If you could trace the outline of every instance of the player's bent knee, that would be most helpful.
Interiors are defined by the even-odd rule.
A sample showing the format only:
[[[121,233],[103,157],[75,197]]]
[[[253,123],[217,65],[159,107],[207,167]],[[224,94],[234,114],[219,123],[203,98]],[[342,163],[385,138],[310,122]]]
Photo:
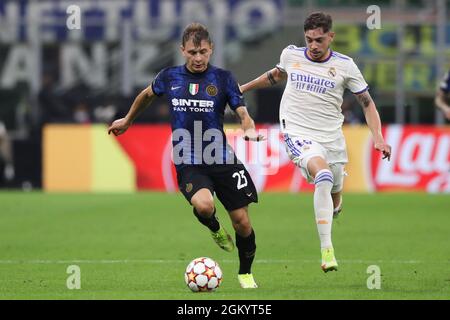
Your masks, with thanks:
[[[329,170],[329,167],[324,157],[320,155],[313,155],[309,157],[308,157],[303,160],[303,165],[307,170],[311,177],[316,177],[321,170]]]
[[[215,208],[214,203],[214,199],[212,195],[209,190],[203,189],[202,189],[197,192],[193,196],[190,201],[193,206],[199,215],[204,216],[209,216],[213,213]]]
[[[251,224],[249,219],[247,218],[249,217],[242,217],[233,221],[234,224],[241,229],[251,229]]]
[[[214,201],[204,200],[202,201],[196,201],[198,202],[194,204],[194,207],[199,215],[204,216],[210,216],[214,211]]]

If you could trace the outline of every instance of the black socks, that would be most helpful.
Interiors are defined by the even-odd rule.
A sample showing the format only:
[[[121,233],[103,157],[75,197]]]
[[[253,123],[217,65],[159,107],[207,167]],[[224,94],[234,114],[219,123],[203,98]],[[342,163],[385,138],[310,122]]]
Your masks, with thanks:
[[[215,208],[213,214],[209,217],[207,218],[200,215],[199,215],[194,206],[193,211],[194,214],[200,222],[207,227],[213,232],[217,232],[220,228],[220,225],[215,215],[216,211],[216,209]]]
[[[242,237],[236,233],[236,247],[238,248],[239,256],[240,263],[239,274],[251,273],[251,266],[253,262],[256,250],[255,234],[253,228],[251,233],[247,238]]]
[[[239,260],[240,260],[239,274],[251,273],[251,268],[255,255],[256,250],[255,233],[252,228],[251,234],[247,237],[241,237],[239,234],[235,233],[236,241],[236,246],[238,249]],[[194,214],[201,223],[208,228],[213,232],[217,232],[220,228],[220,225],[215,215],[216,208],[211,216],[207,218],[199,215],[194,207],[193,212]]]

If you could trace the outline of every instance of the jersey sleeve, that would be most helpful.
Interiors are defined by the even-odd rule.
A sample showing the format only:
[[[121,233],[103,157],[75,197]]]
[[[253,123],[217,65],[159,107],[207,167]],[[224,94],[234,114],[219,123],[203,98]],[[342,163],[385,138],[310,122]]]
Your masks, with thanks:
[[[166,70],[168,69],[162,69],[157,75],[151,84],[153,93],[158,96],[161,96],[165,94],[166,82]]]
[[[346,81],[345,86],[347,88],[354,94],[359,94],[369,89],[368,85],[365,80],[361,72],[352,59],[350,62]]]
[[[285,73],[286,73],[287,60],[287,56],[288,52],[287,53],[288,48],[285,48],[282,52],[280,56],[280,60],[276,67],[277,68],[281,71]]]
[[[231,109],[234,110],[241,106],[246,106],[245,101],[243,95],[240,90],[239,86],[233,75],[229,72],[227,72],[226,90],[228,103]]]
[[[449,70],[443,78],[439,86],[440,90],[444,92],[445,93],[449,93],[450,91],[450,72]]]

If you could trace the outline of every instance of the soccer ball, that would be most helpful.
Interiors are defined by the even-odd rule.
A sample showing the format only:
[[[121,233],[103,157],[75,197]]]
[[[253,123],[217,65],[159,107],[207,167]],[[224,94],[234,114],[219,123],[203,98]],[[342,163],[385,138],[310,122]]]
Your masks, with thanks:
[[[187,267],[184,275],[187,286],[194,292],[208,292],[213,291],[219,287],[222,281],[222,271],[217,262],[210,258],[206,257],[201,257],[195,259],[191,261]]]

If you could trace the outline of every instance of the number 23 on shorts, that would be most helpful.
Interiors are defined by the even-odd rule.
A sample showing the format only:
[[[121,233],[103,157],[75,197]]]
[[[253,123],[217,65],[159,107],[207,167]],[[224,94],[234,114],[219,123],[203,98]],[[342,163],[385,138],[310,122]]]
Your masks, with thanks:
[[[240,171],[233,173],[232,177],[235,178],[237,178],[237,190],[239,190],[247,186],[248,185],[248,181],[246,175],[245,177],[245,172],[244,170],[240,170]]]

